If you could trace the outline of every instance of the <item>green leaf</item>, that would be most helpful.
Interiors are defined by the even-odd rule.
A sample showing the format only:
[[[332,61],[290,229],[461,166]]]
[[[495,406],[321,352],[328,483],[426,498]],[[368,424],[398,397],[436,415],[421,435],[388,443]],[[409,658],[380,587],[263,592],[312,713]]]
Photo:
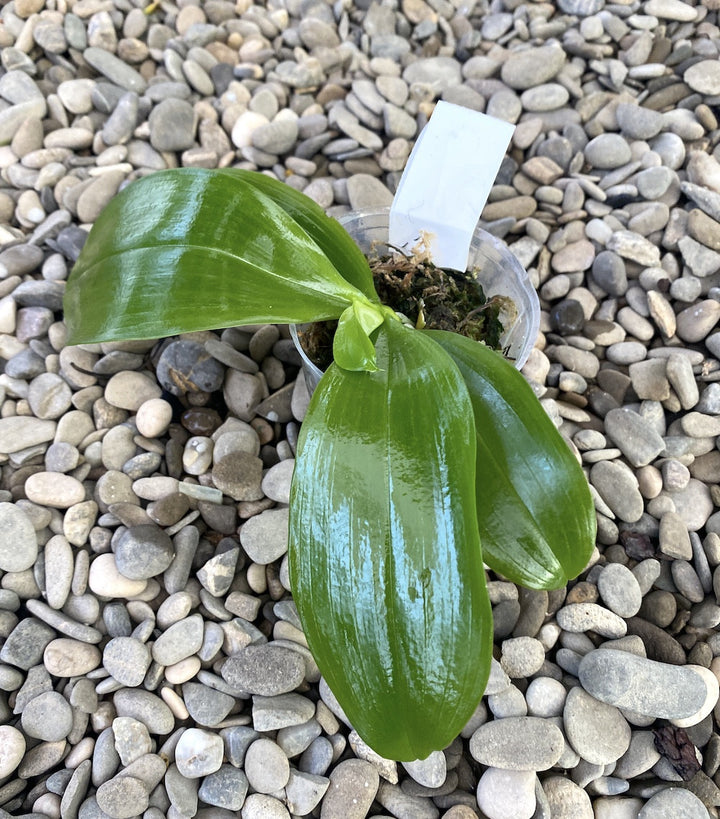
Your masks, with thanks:
[[[562,586],[586,567],[595,543],[596,517],[587,481],[578,462],[520,373],[499,354],[480,344],[455,334],[442,331],[423,331],[449,353],[464,378],[472,403],[477,431],[477,512],[485,562],[495,571],[515,582],[534,589],[550,589]]]
[[[377,333],[378,372],[350,372],[332,364],[318,386],[302,426],[291,496],[289,559],[291,586],[308,642],[323,675],[357,731],[375,751],[390,759],[413,760],[448,745],[470,718],[485,688],[491,660],[492,622],[475,511],[475,435],[469,396],[457,368],[438,345],[397,321],[388,320]]]
[[[340,275],[328,258],[302,227],[244,176],[202,169],[183,169],[157,173],[134,182],[110,202],[96,222],[68,282],[64,304],[70,344],[107,339],[150,338],[196,330],[266,322],[304,322],[336,318],[356,299],[367,299]]]
[[[370,338],[370,334],[385,320],[382,312],[371,305],[354,302],[351,306],[346,309],[340,317],[333,341],[333,354],[334,360],[341,368],[349,370],[365,370],[371,372],[377,369],[374,345]]]
[[[311,237],[345,279],[364,294],[371,302],[380,302],[374,286],[372,273],[365,256],[344,228],[334,219],[327,216],[322,208],[307,196],[291,187],[265,174],[241,169],[223,169],[222,173],[241,176],[246,182],[262,192],[284,209]]]

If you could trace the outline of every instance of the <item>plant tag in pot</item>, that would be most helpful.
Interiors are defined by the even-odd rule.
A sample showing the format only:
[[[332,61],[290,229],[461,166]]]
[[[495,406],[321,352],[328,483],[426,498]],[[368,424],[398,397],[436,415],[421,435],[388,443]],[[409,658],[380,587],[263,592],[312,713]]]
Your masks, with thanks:
[[[489,194],[515,128],[512,124],[460,106],[441,101],[436,106],[431,118],[421,133],[411,153],[397,189],[390,212],[389,243],[407,253],[422,240],[427,244],[435,266],[466,271],[471,238]]]

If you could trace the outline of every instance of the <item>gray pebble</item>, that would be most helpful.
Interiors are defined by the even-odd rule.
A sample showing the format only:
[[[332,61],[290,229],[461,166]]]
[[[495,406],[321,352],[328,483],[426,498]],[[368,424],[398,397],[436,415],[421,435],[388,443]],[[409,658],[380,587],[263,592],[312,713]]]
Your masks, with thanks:
[[[210,727],[216,726],[223,721],[235,705],[235,698],[200,683],[188,682],[183,684],[182,691],[185,705],[194,721],[200,725]]]
[[[614,762],[622,756],[628,749],[631,737],[631,729],[620,711],[614,706],[598,701],[579,686],[569,690],[563,715],[563,721],[567,737],[572,746],[583,759],[590,763],[604,765]]]
[[[587,653],[580,664],[579,677],[584,689],[595,698],[616,707],[662,719],[683,719],[698,713],[706,701],[707,689],[702,678],[691,669],[653,661],[624,652],[604,648]]]
[[[271,509],[262,512],[248,520],[240,529],[240,542],[249,557],[255,562],[261,564],[269,564],[283,556],[287,550],[287,531],[288,509]]]
[[[223,764],[217,771],[204,777],[198,792],[199,798],[207,804],[230,811],[239,811],[244,804],[248,788],[248,781],[244,772],[228,764]]]
[[[113,678],[125,686],[134,687],[142,684],[152,659],[149,647],[136,638],[128,636],[117,636],[110,640],[106,645],[103,651],[103,665]]]
[[[332,819],[332,817],[341,815],[349,819],[365,819],[378,791],[379,785],[379,775],[377,770],[373,765],[366,761],[358,759],[348,759],[339,763],[332,771],[330,775],[330,786],[323,802],[320,815],[322,819]]]
[[[28,617],[20,621],[7,637],[0,651],[0,661],[17,667],[23,670],[27,670],[41,662],[45,648],[56,636],[52,629],[34,617]]]
[[[257,792],[271,794],[285,787],[289,779],[290,767],[289,762],[285,754],[277,744],[268,738],[259,738],[248,747],[245,757],[244,767],[250,786]]]
[[[706,819],[708,812],[702,801],[692,792],[683,788],[675,787],[669,787],[658,792],[647,801],[638,814],[638,819],[675,819],[680,816],[689,819]]]
[[[516,90],[523,90],[540,85],[554,78],[565,64],[566,58],[562,49],[554,44],[535,48],[529,48],[511,52],[501,68],[501,78],[505,84]]]
[[[618,563],[614,563],[606,565],[599,574],[597,582],[598,590],[604,602],[610,610],[622,617],[631,617],[638,613],[642,602],[642,592],[638,583],[630,569]]]
[[[600,461],[592,466],[590,474],[591,482],[613,513],[623,521],[630,523],[636,523],[641,517],[644,510],[644,502],[635,477],[631,471],[622,464],[614,461]]]
[[[536,717],[508,717],[486,723],[478,728],[470,739],[470,753],[480,764],[511,770],[545,770],[555,764],[564,750],[564,739],[561,731],[549,721]]]
[[[0,569],[6,572],[20,572],[30,568],[35,562],[38,552],[37,536],[31,521],[22,509],[12,503],[2,502],[0,506],[0,529],[4,534],[0,542]]]
[[[160,697],[148,691],[135,688],[123,688],[113,694],[113,702],[119,716],[129,716],[133,717],[146,725],[150,733],[164,735],[170,733],[175,726],[175,719],[169,708]]]
[[[201,648],[203,637],[203,620],[201,615],[195,614],[172,625],[157,638],[152,647],[152,655],[154,660],[161,665],[172,665],[196,653]]]
[[[623,453],[630,463],[636,467],[641,467],[650,463],[666,448],[662,438],[645,418],[631,409],[624,407],[611,410],[605,415],[605,429],[607,434]]]
[[[96,794],[97,804],[102,811],[113,819],[129,819],[143,813],[149,805],[149,792],[145,783],[133,776],[123,776],[114,778],[101,784],[98,788]]]
[[[601,169],[613,169],[621,167],[630,161],[632,156],[630,147],[624,138],[618,134],[606,133],[593,138],[586,146],[584,152],[586,161],[594,168]]]
[[[103,48],[89,47],[83,53],[83,57],[86,62],[114,83],[127,90],[141,94],[147,89],[147,83],[139,73],[116,56]]]
[[[259,732],[275,730],[307,722],[314,715],[315,709],[312,702],[299,694],[288,693],[269,697],[258,695],[253,696],[253,706],[252,710],[253,726]]]
[[[112,727],[115,743],[115,748],[123,765],[127,766],[152,750],[152,742],[146,725],[132,717],[118,717],[113,720]]]
[[[147,524],[138,526],[133,526],[126,530],[117,542],[115,550],[115,558],[118,569],[124,576],[132,580],[144,580],[164,572],[170,565],[174,556],[173,546],[170,537],[161,529],[153,524]]]
[[[619,616],[595,603],[572,603],[561,608],[556,615],[557,623],[563,630],[573,633],[592,631],[609,638],[615,638],[622,637],[626,634],[627,628],[625,621]]]
[[[149,116],[150,134],[150,142],[153,148],[158,151],[182,151],[190,148],[194,145],[195,135],[195,116],[191,105],[183,99],[169,98],[161,101],[153,109]]]
[[[226,682],[234,688],[265,696],[273,696],[290,692],[299,686],[305,675],[305,664],[300,655],[292,650],[268,644],[266,645],[250,645],[227,659],[222,666],[221,673]]]
[[[48,742],[53,742],[64,740],[71,731],[73,724],[73,711],[67,700],[59,693],[55,691],[48,691],[33,698],[23,707],[21,720],[23,729],[28,736]]]

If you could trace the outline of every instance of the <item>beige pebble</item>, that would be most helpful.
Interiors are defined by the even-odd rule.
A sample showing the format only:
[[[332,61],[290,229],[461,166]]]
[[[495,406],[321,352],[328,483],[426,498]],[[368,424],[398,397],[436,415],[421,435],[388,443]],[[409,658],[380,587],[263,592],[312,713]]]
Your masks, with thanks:
[[[175,685],[181,684],[190,680],[197,674],[201,667],[201,660],[196,656],[191,656],[165,668],[165,677],[170,684]]]
[[[120,597],[127,598],[134,597],[143,593],[147,586],[147,580],[131,580],[120,574],[113,554],[99,554],[90,565],[88,584],[91,590],[96,594],[103,597]]]
[[[94,645],[69,638],[59,638],[50,642],[45,648],[43,656],[43,663],[46,669],[50,674],[61,677],[73,677],[86,674],[99,666],[102,658],[100,650]]]
[[[25,754],[26,744],[23,734],[15,727],[8,725],[2,725],[0,728],[0,778],[4,779],[9,776],[15,770],[22,760]]]
[[[25,490],[27,498],[37,504],[56,508],[65,509],[82,502],[86,499],[85,488],[81,482],[72,476],[54,472],[39,472],[29,476],[25,484]]]
[[[153,379],[143,373],[132,371],[123,371],[112,376],[105,387],[105,398],[108,403],[116,407],[132,411],[137,411],[148,400],[160,398],[162,390]]]
[[[161,398],[151,398],[143,403],[138,409],[135,421],[140,434],[149,438],[159,437],[165,433],[172,419],[172,406],[165,400]]]

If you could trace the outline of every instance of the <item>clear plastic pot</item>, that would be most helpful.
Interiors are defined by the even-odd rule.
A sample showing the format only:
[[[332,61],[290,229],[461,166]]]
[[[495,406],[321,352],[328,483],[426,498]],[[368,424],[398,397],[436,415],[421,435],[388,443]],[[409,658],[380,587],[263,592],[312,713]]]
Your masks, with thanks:
[[[500,314],[505,330],[501,340],[502,347],[518,369],[524,365],[534,345],[539,330],[540,314],[539,299],[526,271],[511,252],[505,243],[478,227],[472,237],[469,256],[468,269],[477,271],[476,276],[487,297],[498,295],[508,297],[517,309],[506,315]],[[391,251],[387,247],[389,224],[389,207],[352,212],[338,219],[364,253],[376,252],[381,255]],[[305,376],[309,389],[313,391],[323,372],[307,357],[299,341],[295,326],[291,326],[290,331],[304,363]]]

